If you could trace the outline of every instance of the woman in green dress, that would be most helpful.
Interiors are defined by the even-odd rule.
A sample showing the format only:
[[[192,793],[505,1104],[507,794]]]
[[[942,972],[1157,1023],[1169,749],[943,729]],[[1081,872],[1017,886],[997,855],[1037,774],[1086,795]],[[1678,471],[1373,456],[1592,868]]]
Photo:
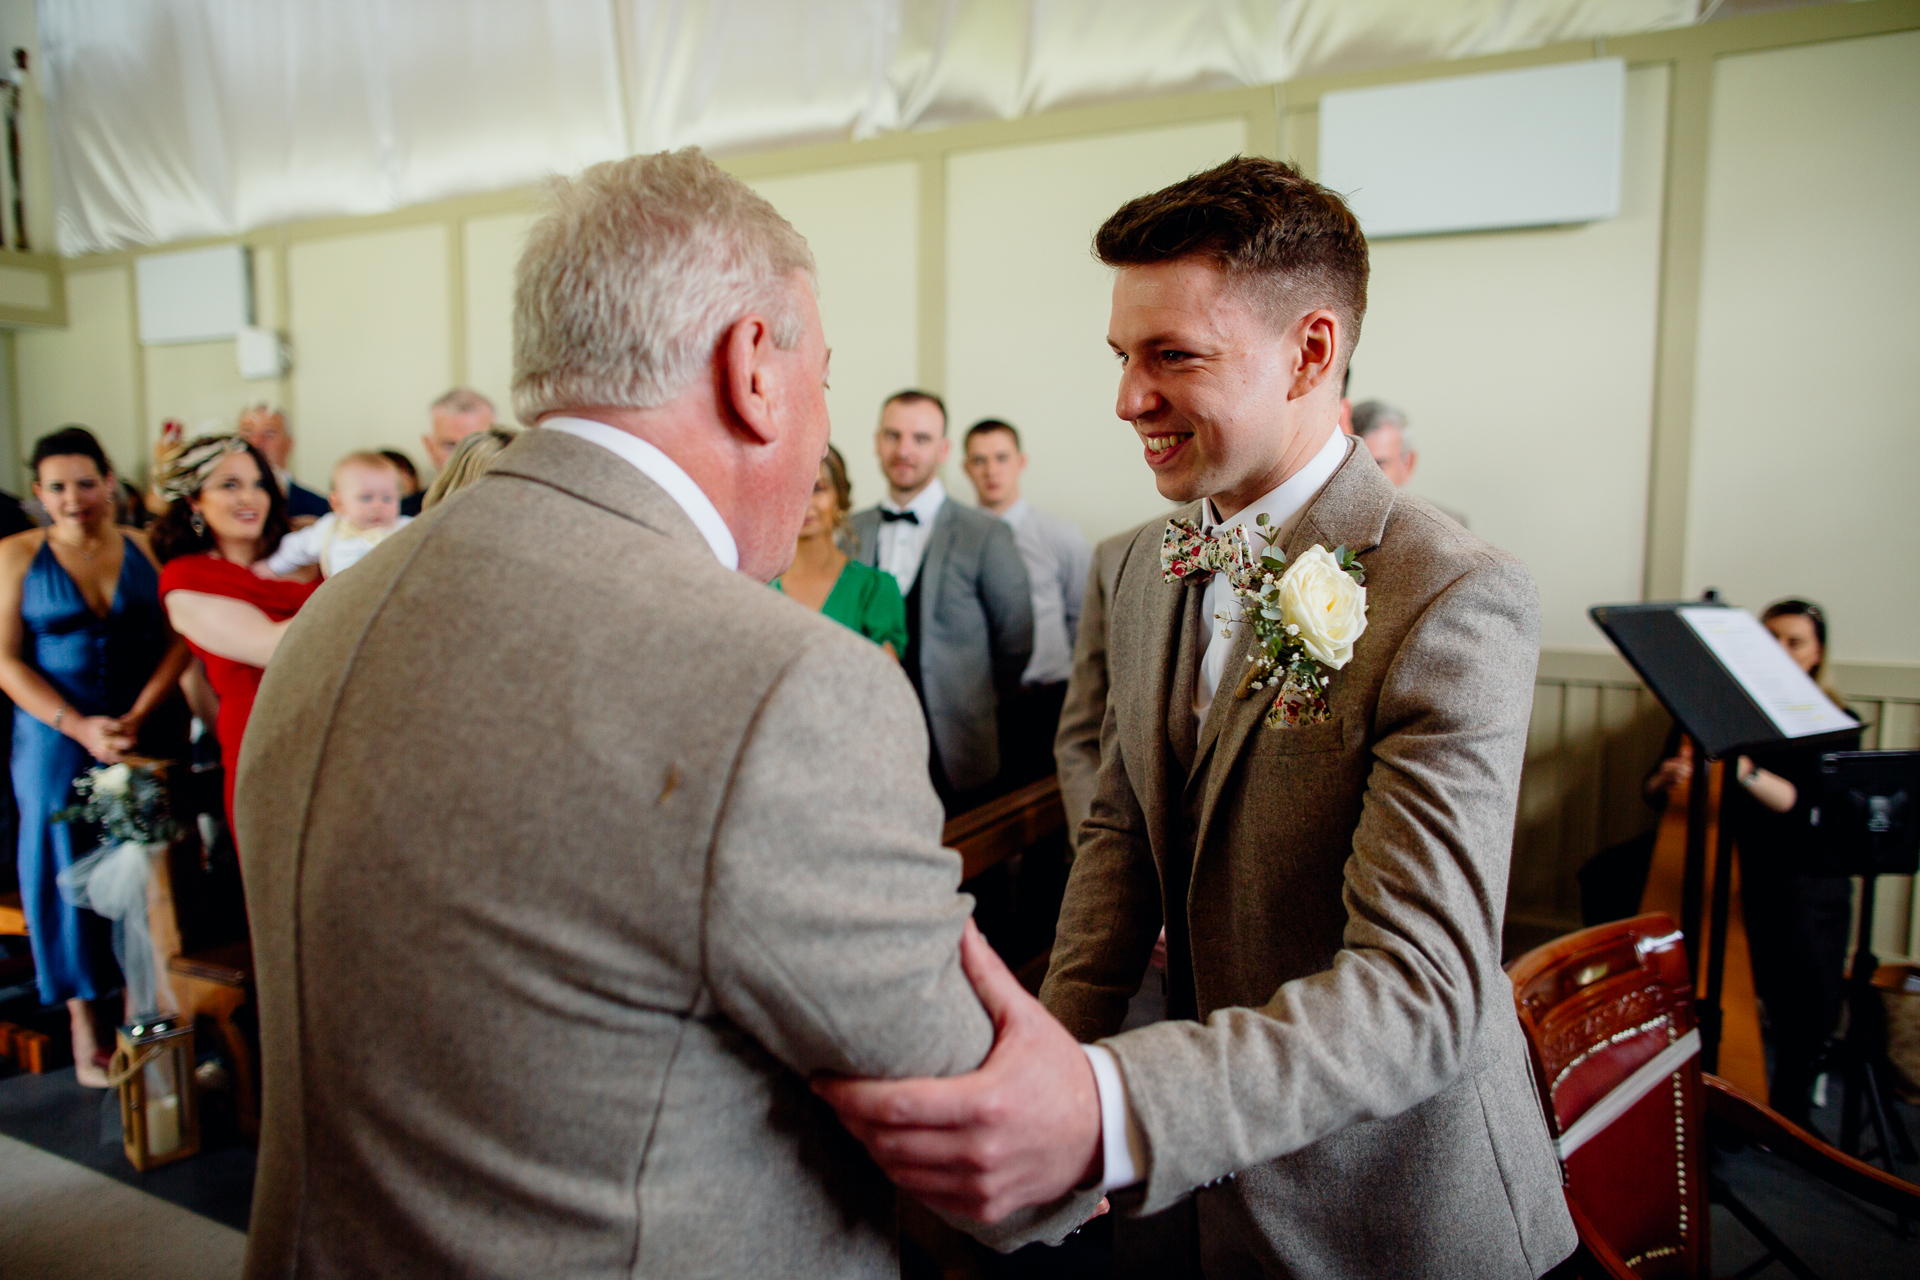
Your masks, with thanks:
[[[872,640],[898,660],[908,641],[905,607],[896,582],[891,574],[850,559],[836,543],[851,506],[851,492],[844,461],[831,445],[822,462],[790,568],[772,584],[775,589]]]

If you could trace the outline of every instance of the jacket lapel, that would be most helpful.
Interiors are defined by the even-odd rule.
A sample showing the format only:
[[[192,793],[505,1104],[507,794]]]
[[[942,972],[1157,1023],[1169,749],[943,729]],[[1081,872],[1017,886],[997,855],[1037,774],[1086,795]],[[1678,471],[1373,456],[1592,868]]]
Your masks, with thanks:
[[[953,513],[953,499],[942,503],[927,542],[919,572],[921,625],[920,634],[923,639],[932,633],[932,625],[946,562],[951,556],[956,535]]]
[[[1366,450],[1355,447],[1308,507],[1284,546],[1289,565],[1314,544],[1331,550],[1342,545],[1360,555],[1378,547],[1396,493]],[[1255,652],[1253,626],[1244,620],[1236,629],[1234,652],[1202,732],[1199,755],[1188,781],[1188,789],[1199,789],[1199,834],[1203,836],[1220,792],[1255,729],[1260,726],[1278,690],[1264,689],[1247,695],[1243,683],[1248,657]]]

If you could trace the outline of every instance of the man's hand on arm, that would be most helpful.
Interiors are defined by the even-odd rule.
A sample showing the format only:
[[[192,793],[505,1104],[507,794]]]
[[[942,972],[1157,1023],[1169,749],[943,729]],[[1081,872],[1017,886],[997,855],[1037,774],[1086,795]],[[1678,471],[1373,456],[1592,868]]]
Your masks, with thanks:
[[[1025,991],[969,920],[961,940],[961,962],[994,1025],[994,1047],[977,1071],[949,1078],[890,1081],[820,1078],[812,1086],[896,1184],[940,1212],[983,1223],[995,1223],[1024,1207],[1047,1204],[1100,1178],[1102,1170],[1102,1112],[1096,1081],[1086,1053],[1073,1037]]]

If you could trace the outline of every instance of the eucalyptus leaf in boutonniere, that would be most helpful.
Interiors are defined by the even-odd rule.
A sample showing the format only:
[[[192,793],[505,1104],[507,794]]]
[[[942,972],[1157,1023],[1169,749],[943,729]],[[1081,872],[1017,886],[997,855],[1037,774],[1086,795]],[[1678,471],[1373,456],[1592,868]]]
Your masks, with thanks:
[[[1248,692],[1277,687],[1278,691],[1265,719],[1270,728],[1322,724],[1331,718],[1325,696],[1331,673],[1350,663],[1355,644],[1367,627],[1365,573],[1356,554],[1342,546],[1330,551],[1318,543],[1302,552],[1290,566],[1273,533],[1267,533],[1268,516],[1255,517],[1266,543],[1252,567],[1229,578],[1258,644],[1244,687]]]

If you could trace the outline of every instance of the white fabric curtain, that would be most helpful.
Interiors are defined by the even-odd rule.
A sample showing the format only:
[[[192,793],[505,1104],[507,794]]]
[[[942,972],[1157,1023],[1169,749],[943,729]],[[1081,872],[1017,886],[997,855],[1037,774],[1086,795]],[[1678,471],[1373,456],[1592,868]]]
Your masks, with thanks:
[[[508,188],[614,156],[691,144],[725,152],[860,137],[1154,94],[1278,81],[1299,75],[1465,56],[1691,23],[1697,0],[937,0],[39,0],[41,72],[52,149],[58,249],[65,254],[223,234],[291,220],[382,211],[449,196]]]

